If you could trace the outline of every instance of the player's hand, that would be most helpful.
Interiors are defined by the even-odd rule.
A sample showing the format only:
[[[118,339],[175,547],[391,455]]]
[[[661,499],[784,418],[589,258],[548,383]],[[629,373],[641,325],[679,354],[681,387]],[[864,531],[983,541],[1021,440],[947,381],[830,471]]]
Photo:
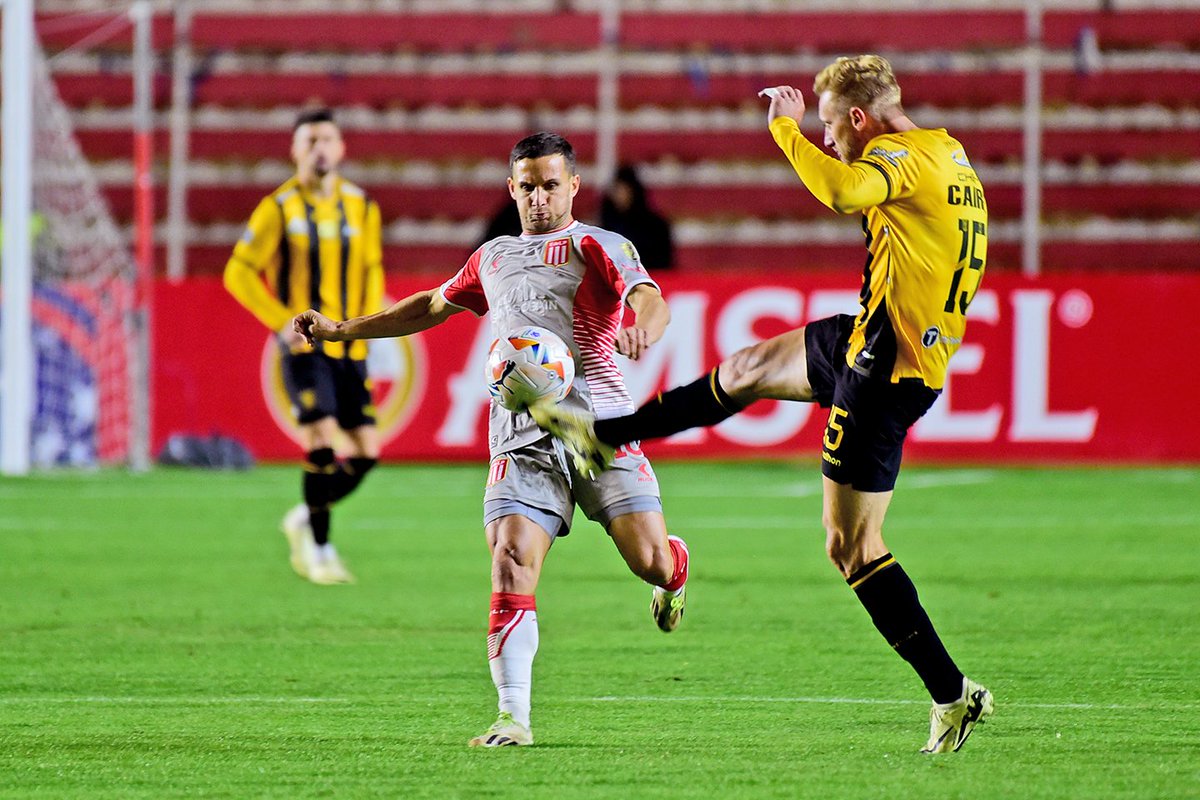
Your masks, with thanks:
[[[649,333],[644,329],[634,326],[621,329],[617,334],[615,346],[616,351],[632,360],[638,360],[650,345]]]
[[[293,353],[308,350],[310,343],[303,334],[295,330],[291,322],[277,332],[277,337],[281,344]]]
[[[323,341],[337,341],[337,323],[313,309],[309,309],[296,316],[292,321],[291,334],[310,345]]]
[[[793,87],[784,85],[765,89],[759,92],[759,97],[769,97],[771,102],[768,111],[768,124],[778,117],[789,117],[795,120],[798,124],[803,117],[806,107],[802,93]]]

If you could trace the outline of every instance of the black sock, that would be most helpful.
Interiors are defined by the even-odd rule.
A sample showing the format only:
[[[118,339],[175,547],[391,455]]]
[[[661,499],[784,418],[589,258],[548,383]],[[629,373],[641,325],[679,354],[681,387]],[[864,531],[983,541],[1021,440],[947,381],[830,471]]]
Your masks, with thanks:
[[[328,507],[321,509],[309,509],[309,520],[315,543],[319,546],[327,544],[329,540],[330,518],[330,511]]]
[[[630,442],[666,437],[693,427],[712,426],[741,411],[743,407],[731,398],[721,387],[718,377],[718,368],[714,368],[711,372],[690,384],[660,394],[629,415],[596,421],[594,427],[597,438],[610,445],[618,446]]]
[[[913,667],[924,683],[934,702],[947,703],[961,699],[963,676],[947,652],[920,602],[914,584],[889,552],[864,566],[846,580],[870,615],[876,627],[898,654]]]
[[[329,508],[331,493],[337,469],[335,453],[332,448],[320,448],[308,452],[303,479],[303,490],[304,500],[309,510],[309,519],[316,544],[323,545],[329,541]]]
[[[332,476],[328,502],[332,504],[347,496],[359,485],[365,476],[377,463],[377,458],[353,457],[340,463],[337,470]]]

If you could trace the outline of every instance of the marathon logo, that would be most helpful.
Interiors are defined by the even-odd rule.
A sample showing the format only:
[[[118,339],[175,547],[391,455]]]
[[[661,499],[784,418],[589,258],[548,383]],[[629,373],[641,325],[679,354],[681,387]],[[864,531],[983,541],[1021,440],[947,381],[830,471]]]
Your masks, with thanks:
[[[543,260],[546,265],[553,267],[565,266],[569,260],[571,239],[569,237],[550,241],[545,246],[543,256]]]

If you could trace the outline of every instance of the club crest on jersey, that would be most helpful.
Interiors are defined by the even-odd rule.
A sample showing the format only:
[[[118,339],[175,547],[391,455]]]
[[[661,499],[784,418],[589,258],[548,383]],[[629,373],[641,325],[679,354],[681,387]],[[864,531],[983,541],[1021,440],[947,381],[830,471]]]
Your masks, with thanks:
[[[543,261],[546,265],[554,267],[563,266],[569,262],[571,238],[567,238],[557,239],[546,243],[543,253]]]
[[[491,463],[488,476],[487,487],[490,487],[504,480],[506,476],[508,464],[509,460],[507,456],[501,456],[494,459]]]

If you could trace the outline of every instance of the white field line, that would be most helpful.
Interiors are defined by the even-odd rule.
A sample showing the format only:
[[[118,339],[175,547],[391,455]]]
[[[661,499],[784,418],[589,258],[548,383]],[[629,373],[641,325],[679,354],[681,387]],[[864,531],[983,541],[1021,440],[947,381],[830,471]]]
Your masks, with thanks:
[[[195,706],[355,704],[360,703],[443,705],[447,703],[446,697],[398,697],[376,698],[232,696],[223,697],[51,696],[0,696],[0,705],[94,705]],[[645,704],[739,703],[752,704],[915,706],[928,706],[929,700],[833,697],[777,696],[657,696],[645,695],[558,698],[557,702],[576,704],[615,703]],[[1001,701],[1002,708],[1057,710],[1114,711],[1200,710],[1200,704],[1165,701],[1160,704],[1056,703],[1029,703],[1017,701]],[[553,703],[555,699],[546,699],[542,702]]]
[[[122,486],[82,486],[69,495],[69,501],[139,500],[152,499],[198,501],[214,494],[223,499],[274,501],[279,495],[263,491],[261,487],[228,482],[209,487],[204,491],[183,490],[178,485],[156,486],[138,486],[135,479]],[[789,483],[725,490],[717,488],[693,489],[685,484],[671,486],[667,491],[673,497],[803,497],[821,493],[820,481]],[[482,477],[478,485],[455,487],[442,484],[388,482],[385,478],[380,481],[384,496],[396,498],[427,497],[457,498],[462,497],[483,497]],[[966,470],[915,475],[911,478],[901,478],[901,487],[929,488],[987,482],[995,479],[995,472],[988,470]],[[55,501],[67,499],[60,493],[33,490],[15,484],[7,486],[0,485],[0,500],[13,499]],[[781,465],[779,469],[792,471],[794,467]]]

